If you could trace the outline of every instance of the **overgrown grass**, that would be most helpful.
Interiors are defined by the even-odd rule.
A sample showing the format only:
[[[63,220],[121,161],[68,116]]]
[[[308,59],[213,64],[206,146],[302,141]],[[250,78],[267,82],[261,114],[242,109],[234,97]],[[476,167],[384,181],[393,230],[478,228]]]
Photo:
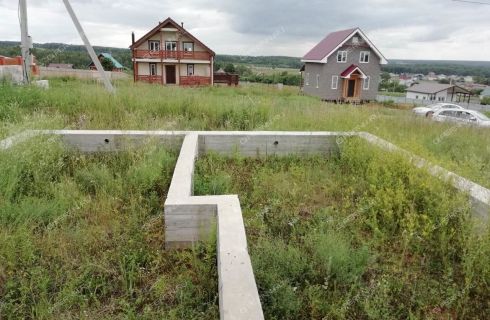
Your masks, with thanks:
[[[37,138],[0,154],[0,319],[214,319],[218,317],[215,243],[203,244],[192,250],[177,252],[164,251],[163,205],[177,156],[150,142],[145,147],[114,154],[97,154],[85,155],[67,149],[55,139]]]
[[[457,192],[449,185],[431,177],[424,171],[415,168],[401,156],[382,152],[358,140],[345,143],[342,153],[339,157],[330,159],[315,157],[300,159],[295,157],[252,160],[238,157],[230,159],[209,155],[199,160],[196,173],[195,194],[240,194],[254,270],[267,319],[485,319],[490,312],[490,232],[473,233],[467,196]]]
[[[35,88],[25,88],[0,85],[0,139],[29,128],[34,129],[133,129],[190,130],[258,130],[367,131],[375,134],[481,184],[490,188],[490,138],[489,129],[469,127],[455,127],[451,124],[434,123],[429,120],[416,118],[408,111],[388,109],[376,104],[359,107],[326,104],[315,98],[298,95],[298,88],[286,88],[280,91],[273,87],[254,85],[237,88],[172,88],[126,82],[117,82],[118,95],[112,97],[94,83],[66,79],[51,81],[51,89],[46,91]]]

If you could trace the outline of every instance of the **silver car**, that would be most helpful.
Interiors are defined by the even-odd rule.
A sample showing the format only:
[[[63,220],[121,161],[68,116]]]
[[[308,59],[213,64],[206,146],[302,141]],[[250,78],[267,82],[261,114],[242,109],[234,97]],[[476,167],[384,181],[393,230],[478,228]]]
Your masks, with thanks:
[[[426,116],[426,117],[430,116],[440,109],[451,109],[462,110],[466,110],[465,108],[456,104],[446,103],[436,103],[436,104],[414,108],[412,111],[413,111],[415,115],[422,116]]]
[[[437,110],[432,116],[433,121],[446,122],[446,121],[453,122],[464,124],[475,125],[485,127],[490,127],[490,118],[483,114],[477,111],[471,110],[466,110],[444,109]]]

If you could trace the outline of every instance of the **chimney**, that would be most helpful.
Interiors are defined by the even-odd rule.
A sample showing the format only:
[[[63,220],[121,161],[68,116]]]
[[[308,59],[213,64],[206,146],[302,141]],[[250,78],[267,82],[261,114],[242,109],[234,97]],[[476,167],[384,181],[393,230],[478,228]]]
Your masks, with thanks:
[[[135,34],[136,33],[132,32],[132,42],[133,46],[135,43]]]
[[[181,25],[183,29],[184,27],[184,22],[181,22]]]

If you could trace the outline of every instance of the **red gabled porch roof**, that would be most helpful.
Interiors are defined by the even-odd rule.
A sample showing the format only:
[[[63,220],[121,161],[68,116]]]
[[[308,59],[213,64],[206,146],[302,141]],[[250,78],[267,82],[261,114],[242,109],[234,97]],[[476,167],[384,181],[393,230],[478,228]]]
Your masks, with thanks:
[[[350,66],[339,75],[343,78],[350,78],[350,77],[353,73],[357,71],[358,73],[362,75],[363,79],[367,77],[365,73],[360,69],[360,67],[354,64],[353,64]]]

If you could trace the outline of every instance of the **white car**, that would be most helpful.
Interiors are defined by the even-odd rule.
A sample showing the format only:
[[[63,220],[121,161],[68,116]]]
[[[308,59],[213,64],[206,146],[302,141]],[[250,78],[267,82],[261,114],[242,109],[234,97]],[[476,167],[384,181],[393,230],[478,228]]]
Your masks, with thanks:
[[[441,109],[467,110],[465,108],[455,104],[445,103],[439,103],[435,104],[421,107],[417,107],[412,110],[415,114],[415,115],[428,117],[437,111]]]
[[[431,116],[434,121],[444,122],[448,121],[457,123],[475,125],[485,127],[490,127],[490,118],[483,114],[477,111],[471,110],[466,110],[444,109],[440,109]]]

